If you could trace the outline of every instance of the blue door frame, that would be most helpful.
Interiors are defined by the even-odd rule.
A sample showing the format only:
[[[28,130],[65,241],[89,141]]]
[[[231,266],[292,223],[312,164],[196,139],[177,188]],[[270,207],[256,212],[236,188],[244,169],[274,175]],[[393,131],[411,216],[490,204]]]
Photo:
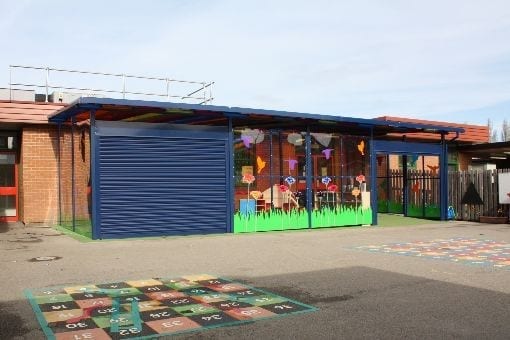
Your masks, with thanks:
[[[373,224],[377,225],[378,201],[378,189],[376,184],[377,172],[377,161],[376,157],[378,153],[405,155],[432,155],[439,156],[440,192],[440,220],[447,220],[448,192],[448,181],[447,145],[443,134],[441,138],[441,143],[437,144],[431,144],[407,142],[395,141],[373,140],[371,144],[371,151],[370,160],[371,166],[370,170],[371,174],[371,178],[374,183],[372,186],[372,192],[371,201],[373,217]]]

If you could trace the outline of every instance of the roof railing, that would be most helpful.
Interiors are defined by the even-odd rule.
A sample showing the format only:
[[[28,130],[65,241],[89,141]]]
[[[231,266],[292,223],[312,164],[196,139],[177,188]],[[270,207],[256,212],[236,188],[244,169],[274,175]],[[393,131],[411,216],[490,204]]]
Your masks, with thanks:
[[[116,96],[125,99],[129,96],[140,96],[164,98],[168,101],[175,99],[179,101],[190,101],[196,104],[206,104],[212,102],[213,98],[213,88],[214,82],[179,80],[166,77],[151,77],[128,74],[124,74],[86,71],[21,65],[9,65],[9,84],[10,100],[13,99],[13,90],[44,90],[45,102],[50,101],[50,96],[53,91],[80,91],[86,93],[78,93],[83,95],[90,96],[106,94]],[[91,76],[111,77],[114,80],[118,80],[119,88],[85,87],[79,87],[60,84],[55,84],[50,81],[52,74],[81,74]],[[15,71],[20,69],[32,71],[44,71],[44,79],[40,82],[17,82],[13,81]],[[151,92],[132,90],[128,87],[130,79],[154,82],[157,90]]]

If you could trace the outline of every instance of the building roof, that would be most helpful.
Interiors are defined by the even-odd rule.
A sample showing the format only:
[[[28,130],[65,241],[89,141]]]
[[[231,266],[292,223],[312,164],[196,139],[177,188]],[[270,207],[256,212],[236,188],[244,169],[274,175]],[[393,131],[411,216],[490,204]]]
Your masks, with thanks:
[[[63,108],[65,104],[53,103],[27,102],[5,101],[0,101],[0,123],[18,123],[41,124],[48,124],[48,116]]]
[[[465,132],[463,128],[432,124],[420,124],[408,122],[383,121],[376,119],[368,119],[339,116],[259,109],[164,102],[103,98],[82,97],[49,117],[49,122],[62,123],[69,122],[72,118],[77,122],[88,120],[90,116],[90,112],[94,109],[96,120],[125,121],[206,125],[226,125],[229,117],[232,118],[234,126],[238,125],[271,128],[271,127],[304,128],[311,125],[315,129],[333,131],[340,131],[344,129],[353,134],[373,131],[374,135],[382,135],[392,132],[403,132],[408,133],[423,132],[441,134],[453,133],[458,134]]]
[[[391,122],[416,123],[417,124],[429,124],[460,128],[464,129],[466,131],[456,139],[456,142],[469,144],[476,143],[488,143],[490,138],[488,126],[467,124],[462,124],[447,122],[435,121],[389,116],[382,116],[375,119]],[[422,133],[417,133],[410,137],[421,140],[439,140],[439,135],[424,132]],[[393,137],[401,138],[402,134],[397,134]]]
[[[498,168],[506,168],[510,167],[510,141],[506,141],[504,142],[488,143],[458,146],[457,150],[470,158],[470,163],[475,164],[482,164],[487,163],[496,164]]]

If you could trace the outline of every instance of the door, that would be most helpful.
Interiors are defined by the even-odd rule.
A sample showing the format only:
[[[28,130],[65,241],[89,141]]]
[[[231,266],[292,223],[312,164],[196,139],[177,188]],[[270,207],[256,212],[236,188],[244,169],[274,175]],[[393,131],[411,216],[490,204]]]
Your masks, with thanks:
[[[429,218],[436,219],[440,218],[440,196],[439,189],[440,185],[439,164],[439,156],[430,155],[416,156],[407,156],[413,161],[408,163],[407,174],[406,178],[407,182],[407,216],[422,218]]]
[[[93,227],[99,230],[97,238],[112,238],[142,236],[226,233],[229,218],[228,203],[227,149],[228,133],[179,127],[173,127],[154,125],[160,129],[145,125],[98,122],[97,137],[99,156],[97,160],[99,180],[98,199],[99,224]]]
[[[18,217],[17,200],[17,176],[16,153],[0,153],[0,222],[16,222]]]

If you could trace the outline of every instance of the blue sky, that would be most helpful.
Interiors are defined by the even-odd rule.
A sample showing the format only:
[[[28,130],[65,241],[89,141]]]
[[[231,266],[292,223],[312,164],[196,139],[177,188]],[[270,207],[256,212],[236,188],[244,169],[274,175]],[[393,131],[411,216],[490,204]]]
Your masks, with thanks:
[[[389,115],[463,123],[485,124],[490,117],[497,125],[505,118],[510,118],[510,4],[509,0],[419,1],[191,1],[54,1],[0,0],[1,51],[0,56],[0,87],[7,86],[9,79],[8,64],[18,64],[190,79],[215,81],[214,104],[362,117]]]

